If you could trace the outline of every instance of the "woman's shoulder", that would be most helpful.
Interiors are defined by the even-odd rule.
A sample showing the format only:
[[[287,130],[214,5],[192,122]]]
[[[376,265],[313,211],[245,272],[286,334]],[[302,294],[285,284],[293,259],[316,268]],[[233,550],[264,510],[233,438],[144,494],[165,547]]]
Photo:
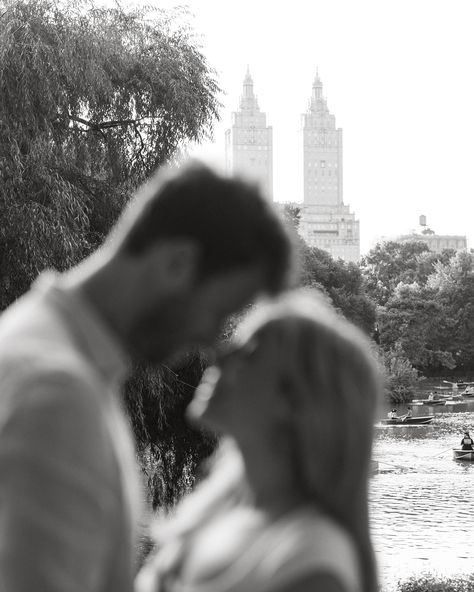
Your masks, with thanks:
[[[269,533],[272,543],[267,547],[267,551],[262,561],[262,568],[278,585],[278,590],[284,590],[287,583],[293,590],[298,582],[302,590],[308,589],[309,579],[323,577],[333,582],[334,590],[355,591],[360,589],[361,576],[357,551],[354,543],[348,533],[334,520],[323,513],[311,508],[302,508],[289,514],[271,527]]]

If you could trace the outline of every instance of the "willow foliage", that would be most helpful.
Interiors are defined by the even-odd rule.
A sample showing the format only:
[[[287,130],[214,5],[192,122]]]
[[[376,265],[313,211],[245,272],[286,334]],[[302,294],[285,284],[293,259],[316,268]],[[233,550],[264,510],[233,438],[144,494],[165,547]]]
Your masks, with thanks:
[[[220,107],[216,97],[219,90],[213,73],[198,47],[182,11],[167,13],[154,9],[97,8],[90,4],[55,0],[0,0],[0,311],[30,287],[31,281],[45,268],[67,269],[94,250],[102,241],[135,188],[159,165],[174,158],[191,141],[199,141],[209,136]],[[171,504],[187,485],[196,463],[212,449],[212,438],[203,437],[185,424],[182,412],[203,369],[200,357],[187,359],[177,371],[142,369],[134,373],[127,387],[127,403],[142,459],[150,459],[149,476],[154,505]]]
[[[198,141],[209,135],[219,106],[216,97],[218,89],[213,73],[197,47],[192,33],[186,25],[179,25],[181,14],[144,9],[94,8],[90,4],[62,3],[56,0],[19,0],[0,3],[0,309],[4,307],[25,290],[39,271],[46,267],[65,269],[86,255],[101,242],[131,193],[158,165],[171,158],[190,141]]]

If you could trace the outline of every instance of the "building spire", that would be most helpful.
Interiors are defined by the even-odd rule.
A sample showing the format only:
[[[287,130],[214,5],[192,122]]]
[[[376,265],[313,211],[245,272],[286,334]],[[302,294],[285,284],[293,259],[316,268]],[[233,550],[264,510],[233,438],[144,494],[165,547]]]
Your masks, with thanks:
[[[313,91],[312,94],[314,100],[322,99],[323,97],[322,91],[323,87],[322,82],[319,76],[319,72],[317,67],[316,69],[316,73],[312,88]]]
[[[253,80],[250,73],[249,65],[247,65],[247,69],[246,74],[244,78],[243,85],[243,93],[240,100],[240,108],[247,111],[251,110],[255,111],[259,111],[259,109],[256,96],[255,96],[253,88]]]
[[[250,74],[249,66],[247,64],[247,69],[245,77],[243,83],[243,98],[250,98],[254,97],[253,86],[253,82],[252,78]]]
[[[310,111],[316,111],[329,113],[325,97],[323,95],[323,85],[320,77],[318,68],[316,68],[316,74],[313,82],[312,89],[312,93],[310,102],[309,107]]]

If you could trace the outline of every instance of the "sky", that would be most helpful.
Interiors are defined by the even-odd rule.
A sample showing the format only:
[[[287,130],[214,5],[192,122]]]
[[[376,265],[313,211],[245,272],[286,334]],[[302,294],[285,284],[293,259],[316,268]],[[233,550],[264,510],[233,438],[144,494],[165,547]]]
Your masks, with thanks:
[[[468,0],[300,0],[289,2],[253,0],[189,0],[190,22],[197,34],[201,50],[216,71],[222,94],[221,120],[215,127],[213,140],[193,149],[192,154],[219,167],[224,167],[224,134],[231,121],[231,112],[237,110],[247,65],[250,70],[260,108],[267,116],[267,124],[273,126],[274,172],[274,201],[303,201],[303,185],[301,114],[307,110],[313,79],[318,68],[330,112],[336,116],[336,126],[343,128],[344,200],[360,221],[362,254],[370,249],[380,237],[390,237],[420,229],[418,222],[421,213],[427,217],[428,226],[438,234],[466,234],[470,248],[474,246],[474,34],[474,1]],[[161,0],[154,4],[165,8],[178,5],[171,0]]]

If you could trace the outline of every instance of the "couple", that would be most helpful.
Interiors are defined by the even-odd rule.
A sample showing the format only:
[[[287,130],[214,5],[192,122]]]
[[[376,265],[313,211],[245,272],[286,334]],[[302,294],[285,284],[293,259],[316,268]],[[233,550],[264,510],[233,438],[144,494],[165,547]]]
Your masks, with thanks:
[[[291,267],[291,246],[280,221],[258,190],[242,180],[221,177],[203,165],[193,164],[174,172],[160,171],[137,196],[102,248],[78,267],[62,275],[42,274],[30,292],[4,312],[0,321],[0,582],[4,591],[131,592],[134,587],[134,544],[139,515],[139,483],[130,431],[118,397],[132,359],[159,362],[191,345],[209,346],[215,341],[226,318],[260,295],[283,292]],[[177,509],[173,519],[157,528],[157,551],[136,579],[139,592],[210,590],[276,590],[341,592],[376,591],[375,574],[367,520],[367,481],[373,409],[378,388],[377,374],[363,336],[314,297],[290,293],[254,310],[241,325],[233,349],[220,357],[218,365],[207,370],[188,414],[203,426],[228,434],[209,477]]]

